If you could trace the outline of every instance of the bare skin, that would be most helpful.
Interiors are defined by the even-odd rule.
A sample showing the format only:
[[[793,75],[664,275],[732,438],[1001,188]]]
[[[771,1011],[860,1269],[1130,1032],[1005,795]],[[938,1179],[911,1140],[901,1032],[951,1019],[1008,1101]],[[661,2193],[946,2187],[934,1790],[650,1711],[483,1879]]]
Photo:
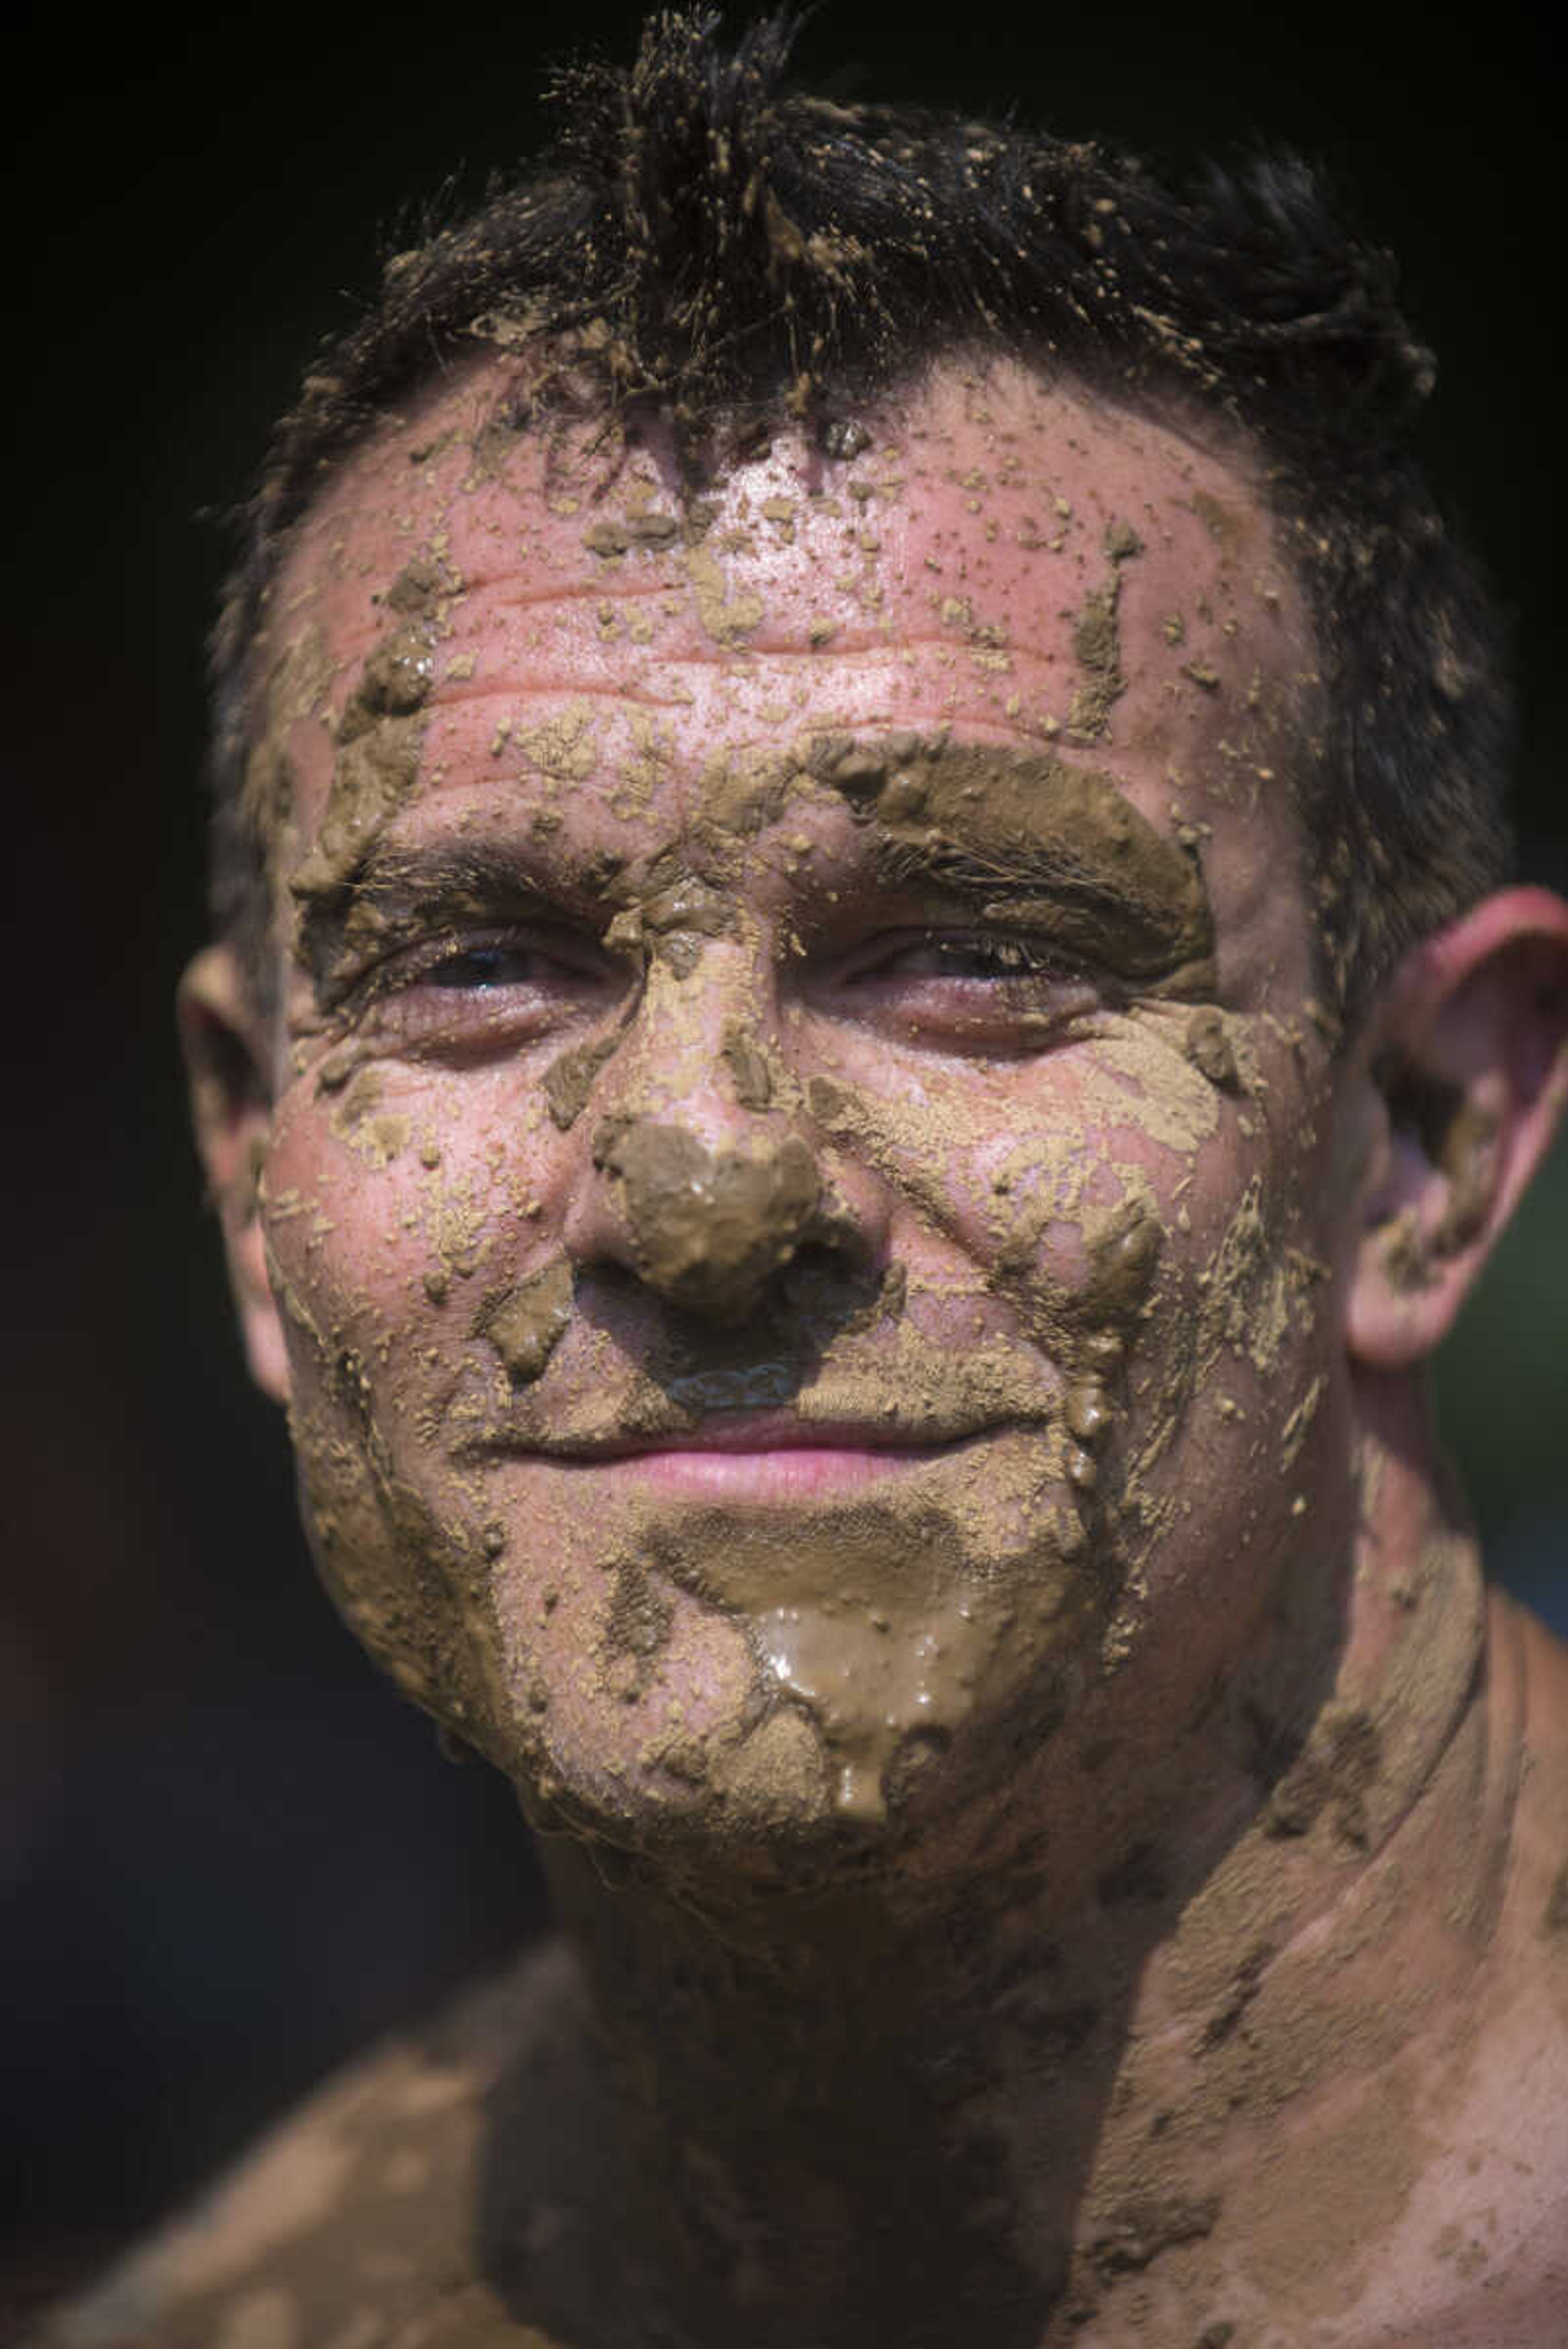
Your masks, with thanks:
[[[505,383],[489,364],[459,378],[350,464],[301,527],[275,600],[261,790],[275,808],[282,1013],[265,1022],[221,952],[192,970],[186,1015],[199,1072],[218,1034],[246,1043],[267,1099],[198,1085],[255,1374],[290,1409],[315,1551],[344,1614],[405,1690],[511,1775],[545,1845],[573,1956],[328,2101],[224,2205],[123,2281],[68,2339],[392,2341],[850,2344],[1547,2343],[1557,2338],[1568,2120],[1568,1671],[1552,1642],[1482,1596],[1473,1543],[1445,1492],[1415,1383],[1546,1142],[1563,1097],[1568,908],[1511,891],[1419,950],[1351,1040],[1323,1015],[1296,812],[1319,707],[1311,629],[1248,457],[1012,373],[948,370],[881,418],[863,456],[828,461],[789,433],[683,501],[659,443],[476,440]],[[1386,1074],[1394,1064],[1447,1087],[1443,1135],[1410,1130]]]

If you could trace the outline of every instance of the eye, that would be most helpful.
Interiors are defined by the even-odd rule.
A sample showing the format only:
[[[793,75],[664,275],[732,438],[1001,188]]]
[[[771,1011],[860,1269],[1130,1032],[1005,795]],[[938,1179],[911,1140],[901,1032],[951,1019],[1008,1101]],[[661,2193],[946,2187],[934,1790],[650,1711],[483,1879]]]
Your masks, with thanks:
[[[407,938],[369,971],[350,1014],[371,1026],[386,1050],[478,1056],[549,1038],[580,1022],[602,1018],[620,1001],[628,983],[628,973],[590,939],[551,927],[498,926],[471,933],[446,927],[434,936]]]
[[[439,988],[485,990],[532,985],[545,985],[567,975],[563,967],[530,946],[501,942],[465,947],[426,965],[418,974],[418,983]]]
[[[839,1007],[908,1039],[947,1050],[969,1048],[987,1053],[1035,1050],[1100,1005],[1099,984],[1047,936],[1012,931],[926,929],[871,940],[841,967],[833,985]]]
[[[926,937],[896,952],[877,967],[882,976],[1001,981],[1040,975],[1051,969],[1050,957],[1036,946],[1012,936],[939,935]]]

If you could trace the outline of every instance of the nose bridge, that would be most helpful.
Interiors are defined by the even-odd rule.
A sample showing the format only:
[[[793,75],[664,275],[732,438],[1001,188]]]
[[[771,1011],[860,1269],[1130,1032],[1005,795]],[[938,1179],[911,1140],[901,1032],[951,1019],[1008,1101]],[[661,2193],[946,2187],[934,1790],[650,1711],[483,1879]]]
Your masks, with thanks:
[[[771,1025],[771,984],[762,941],[734,932],[716,936],[675,928],[653,939],[639,1006],[605,1073],[597,1103],[600,1113],[622,1120],[650,1119],[679,1124],[714,1151],[765,1146],[766,1132],[776,1128],[783,1107],[775,1054],[765,1040]]]

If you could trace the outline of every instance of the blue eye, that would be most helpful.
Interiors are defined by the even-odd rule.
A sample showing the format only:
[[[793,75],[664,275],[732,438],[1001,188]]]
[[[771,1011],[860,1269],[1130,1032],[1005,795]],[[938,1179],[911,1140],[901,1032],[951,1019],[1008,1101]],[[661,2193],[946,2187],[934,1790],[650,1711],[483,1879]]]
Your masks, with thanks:
[[[539,976],[539,957],[531,947],[496,944],[475,946],[446,956],[420,973],[421,984],[453,989],[486,989],[533,983]]]

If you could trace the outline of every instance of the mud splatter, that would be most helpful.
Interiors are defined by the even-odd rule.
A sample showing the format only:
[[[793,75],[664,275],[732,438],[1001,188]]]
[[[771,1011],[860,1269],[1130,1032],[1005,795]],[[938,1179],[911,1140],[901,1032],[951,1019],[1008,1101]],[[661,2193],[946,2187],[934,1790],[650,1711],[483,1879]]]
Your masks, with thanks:
[[[1184,1050],[1189,1059],[1220,1090],[1231,1092],[1240,1089],[1240,1076],[1235,1055],[1221,1014],[1212,1007],[1202,1007],[1191,1013],[1184,1035]]]
[[[548,1113],[554,1124],[562,1132],[568,1131],[585,1108],[598,1071],[615,1050],[619,1037],[613,1035],[572,1047],[546,1068],[541,1081]]]
[[[1542,1931],[1547,1935],[1568,1934],[1568,1861],[1566,1859],[1558,1872],[1548,1896],[1542,1920]]]
[[[1366,1795],[1377,1777],[1383,1748],[1376,1723],[1363,1707],[1334,1702],[1324,1708],[1303,1753],[1271,1792],[1266,1822],[1270,1835],[1293,1837],[1306,1835],[1324,1814],[1334,1838],[1346,1847],[1364,1849],[1367,1841]]]
[[[769,1060],[752,1036],[737,1023],[732,1022],[725,1028],[721,1050],[731,1075],[737,1102],[744,1108],[759,1112],[767,1110],[773,1100],[773,1080]]]
[[[570,1320],[573,1299],[573,1276],[569,1261],[563,1256],[517,1287],[484,1306],[476,1328],[495,1348],[511,1379],[518,1384],[537,1379]]]
[[[1074,653],[1087,679],[1075,693],[1068,717],[1068,736],[1084,743],[1104,740],[1109,730],[1109,711],[1127,688],[1121,667],[1119,606],[1121,589],[1120,564],[1142,552],[1142,543],[1128,523],[1113,521],[1106,534],[1106,550],[1113,567],[1107,580],[1086,598],[1073,630]]]
[[[1103,2283],[1147,2268],[1168,2248],[1201,2240],[1212,2232],[1221,2208],[1220,2196],[1211,2193],[1201,2197],[1143,2198],[1122,2206],[1091,2240],[1088,2256]]]

